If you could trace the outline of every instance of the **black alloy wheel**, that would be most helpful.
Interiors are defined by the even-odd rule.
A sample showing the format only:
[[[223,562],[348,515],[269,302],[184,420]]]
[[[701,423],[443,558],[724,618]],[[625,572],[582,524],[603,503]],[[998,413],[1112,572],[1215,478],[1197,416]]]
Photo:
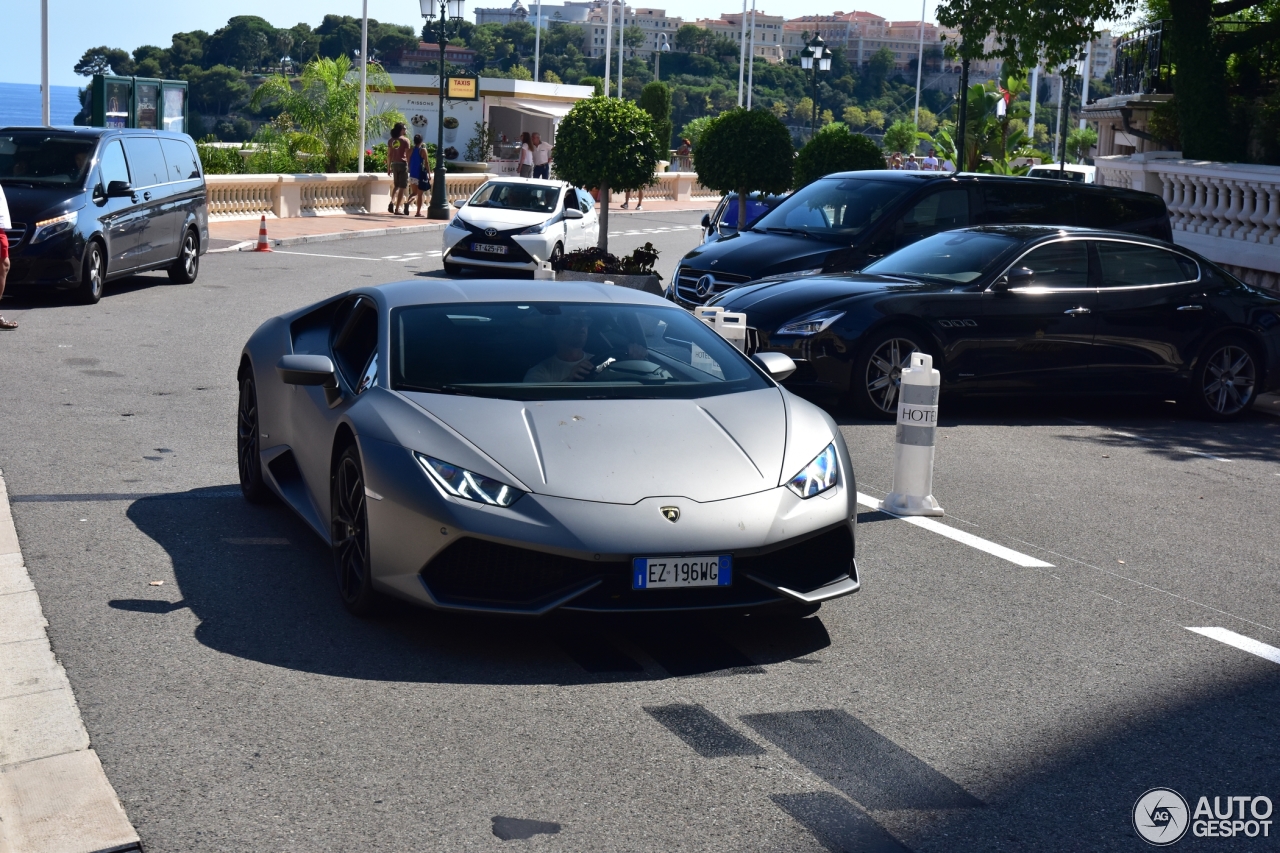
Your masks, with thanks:
[[[274,496],[264,481],[260,453],[260,431],[255,382],[251,374],[241,379],[237,423],[237,453],[240,484],[244,498],[252,504],[269,503]]]
[[[92,305],[98,303],[103,294],[106,270],[105,257],[102,244],[95,240],[91,240],[86,248],[82,266],[81,282],[73,292],[76,300],[84,304]]]
[[[331,525],[334,561],[339,594],[346,609],[356,616],[368,616],[374,612],[376,601],[372,587],[365,489],[358,450],[352,446],[345,449],[339,458],[333,477],[331,508]]]
[[[1235,337],[1227,337],[1211,342],[1205,350],[1206,356],[1194,372],[1189,396],[1193,407],[1205,418],[1218,421],[1234,420],[1242,416],[1255,401],[1258,375],[1257,360],[1250,346]]]
[[[849,393],[852,404],[864,416],[881,420],[896,418],[902,370],[910,365],[910,358],[913,352],[928,352],[920,343],[918,335],[905,329],[888,329],[873,336],[862,349],[853,369]]]
[[[548,261],[551,265],[553,269],[563,256],[564,254],[564,249],[563,244],[557,243],[554,247]]]
[[[180,248],[179,254],[173,265],[168,270],[168,276],[173,283],[186,284],[193,283],[197,278],[199,267],[199,245],[197,233],[194,229],[188,229],[184,235]]]

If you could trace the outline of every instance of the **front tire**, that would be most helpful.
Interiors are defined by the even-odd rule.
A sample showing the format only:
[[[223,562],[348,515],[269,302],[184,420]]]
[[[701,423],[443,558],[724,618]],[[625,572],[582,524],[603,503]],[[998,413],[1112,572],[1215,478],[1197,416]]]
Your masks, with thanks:
[[[1185,401],[1196,415],[1207,420],[1222,422],[1236,420],[1243,416],[1256,399],[1259,371],[1259,362],[1253,345],[1232,334],[1214,339],[1204,350],[1204,356],[1193,372],[1190,385],[1185,396]]]
[[[184,235],[178,257],[168,269],[168,276],[172,282],[180,284],[190,284],[196,280],[199,268],[199,241],[195,229],[188,229]]]
[[[457,264],[447,262],[443,262],[443,269],[446,274],[452,276],[460,276],[463,271],[463,267]]]
[[[362,469],[358,449],[354,446],[348,446],[338,459],[332,482],[331,522],[334,562],[339,595],[345,608],[354,615],[364,617],[373,614],[376,608],[376,594],[372,587],[366,500]]]
[[[103,295],[106,271],[106,263],[105,254],[101,243],[96,240],[91,240],[86,248],[82,266],[82,273],[80,285],[72,293],[77,302],[88,305],[97,304]]]
[[[903,327],[892,327],[872,335],[860,350],[854,362],[850,381],[849,400],[855,410],[865,417],[878,420],[891,420],[896,418],[902,369],[910,366],[910,357],[913,352],[929,353],[929,348],[918,332]]]
[[[248,502],[254,504],[269,503],[274,497],[266,483],[263,476],[260,452],[260,425],[255,382],[252,375],[247,375],[240,381],[240,396],[238,410],[237,441],[237,452],[240,484],[243,495]]]

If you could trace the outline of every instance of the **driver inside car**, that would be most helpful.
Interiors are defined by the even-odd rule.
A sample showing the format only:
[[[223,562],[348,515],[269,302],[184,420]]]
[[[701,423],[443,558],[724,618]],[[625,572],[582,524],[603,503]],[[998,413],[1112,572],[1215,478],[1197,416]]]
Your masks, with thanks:
[[[595,368],[588,353],[584,349],[590,329],[590,318],[583,312],[557,314],[552,322],[551,332],[556,346],[556,353],[529,369],[523,380],[529,383],[556,383],[570,381],[581,381],[589,376]]]

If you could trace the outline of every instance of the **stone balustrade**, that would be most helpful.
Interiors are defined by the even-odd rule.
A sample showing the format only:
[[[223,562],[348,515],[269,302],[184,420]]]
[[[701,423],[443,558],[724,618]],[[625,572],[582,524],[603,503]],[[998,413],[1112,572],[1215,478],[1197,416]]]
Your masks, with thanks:
[[[265,214],[270,218],[285,218],[375,212],[383,210],[390,201],[391,178],[381,174],[326,174],[206,175],[211,220],[257,219]],[[652,200],[688,201],[717,199],[720,194],[699,184],[695,173],[664,172],[655,174],[655,185],[645,190],[646,197]],[[446,192],[450,201],[468,198],[488,180],[498,176],[487,173],[458,172],[447,174]],[[624,194],[615,193],[612,200],[620,204]]]
[[[1179,159],[1177,152],[1151,152],[1137,155],[1100,157],[1096,161],[1099,184],[1132,188],[1160,195],[1168,208],[1175,242],[1195,251],[1224,266],[1250,284],[1280,290],[1280,167]]]

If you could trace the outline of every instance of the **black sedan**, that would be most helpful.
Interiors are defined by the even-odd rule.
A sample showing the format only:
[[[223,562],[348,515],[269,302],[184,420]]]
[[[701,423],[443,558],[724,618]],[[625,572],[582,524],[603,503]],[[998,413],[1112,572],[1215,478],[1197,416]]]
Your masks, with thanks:
[[[1124,233],[1039,226],[987,226],[937,233],[866,266],[862,273],[773,279],[723,293],[714,303],[747,315],[750,347],[789,354],[800,367],[786,385],[797,391],[836,392],[867,416],[889,418],[896,414],[899,375],[913,349],[930,353],[943,375],[943,391],[982,394],[1061,393],[1177,396],[1203,417],[1222,421],[1240,416],[1260,393],[1280,387],[1280,299],[1245,284],[1195,253],[1155,240]]]

